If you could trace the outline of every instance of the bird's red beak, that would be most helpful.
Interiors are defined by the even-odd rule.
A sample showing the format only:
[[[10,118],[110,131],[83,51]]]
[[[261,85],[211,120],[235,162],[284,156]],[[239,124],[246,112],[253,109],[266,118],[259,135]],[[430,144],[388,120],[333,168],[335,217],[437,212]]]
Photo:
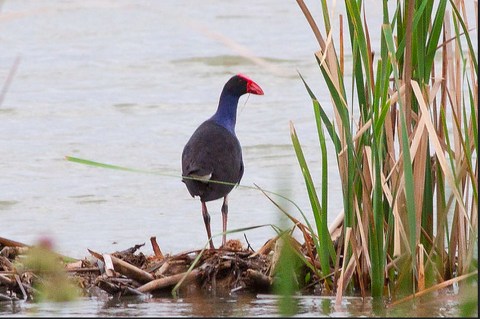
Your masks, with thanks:
[[[248,80],[247,83],[247,93],[250,93],[258,95],[263,95],[264,93],[260,86],[256,83],[251,80]]]

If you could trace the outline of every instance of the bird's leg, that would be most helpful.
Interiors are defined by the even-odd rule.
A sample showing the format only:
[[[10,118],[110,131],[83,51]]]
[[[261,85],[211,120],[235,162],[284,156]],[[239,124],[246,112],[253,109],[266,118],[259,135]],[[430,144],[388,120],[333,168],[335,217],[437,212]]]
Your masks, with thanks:
[[[210,216],[207,209],[205,202],[201,201],[202,207],[202,213],[206,229],[208,238],[209,240],[210,248],[213,249],[215,248],[213,244],[211,233],[210,224]]]
[[[223,247],[226,243],[226,236],[227,226],[228,208],[228,203],[227,196],[225,196],[224,199],[221,209],[222,215],[223,233],[222,241],[222,245]]]

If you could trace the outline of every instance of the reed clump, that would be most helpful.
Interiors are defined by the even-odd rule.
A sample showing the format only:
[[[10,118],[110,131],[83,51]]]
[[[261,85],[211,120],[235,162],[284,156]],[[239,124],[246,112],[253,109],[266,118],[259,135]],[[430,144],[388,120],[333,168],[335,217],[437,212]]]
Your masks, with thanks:
[[[291,137],[304,178],[316,224],[305,226],[313,241],[315,262],[310,262],[325,288],[335,293],[339,302],[343,294],[360,294],[364,296],[387,297],[396,302],[454,284],[468,285],[467,278],[478,278],[477,252],[478,228],[478,107],[478,54],[473,47],[470,32],[479,28],[467,23],[466,3],[461,0],[396,1],[393,7],[383,0],[383,24],[379,30],[370,30],[367,21],[368,12],[363,1],[345,1],[346,15],[340,14],[338,28],[333,26],[327,1],[321,0],[325,31],[321,31],[304,0],[296,0],[320,45],[315,57],[330,95],[334,115],[330,117],[305,79],[301,77],[312,101],[318,132],[320,151],[323,159],[321,183],[312,176],[293,123],[291,123]],[[328,206],[327,143],[333,144],[343,191],[343,210],[335,223],[341,228],[327,226]],[[370,37],[371,32],[381,32],[380,52],[373,52]],[[351,57],[351,77],[347,77],[345,58],[347,54]],[[345,42],[349,39],[351,52],[345,53]],[[477,0],[473,7],[478,11]]]

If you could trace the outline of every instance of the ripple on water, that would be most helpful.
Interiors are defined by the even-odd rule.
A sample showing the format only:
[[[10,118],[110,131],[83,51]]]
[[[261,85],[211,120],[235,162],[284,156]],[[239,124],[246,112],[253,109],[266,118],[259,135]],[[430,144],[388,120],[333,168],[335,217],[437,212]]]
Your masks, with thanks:
[[[253,65],[255,64],[252,60],[247,57],[238,55],[218,55],[216,56],[194,57],[179,59],[172,60],[171,62],[177,64],[200,63],[205,64],[211,66],[228,66],[249,65]],[[289,63],[300,62],[295,60],[272,58],[267,57],[265,58],[260,58],[263,60],[272,63]]]
[[[6,210],[19,203],[17,202],[19,201],[11,200],[2,200],[4,201],[0,201],[0,210]]]

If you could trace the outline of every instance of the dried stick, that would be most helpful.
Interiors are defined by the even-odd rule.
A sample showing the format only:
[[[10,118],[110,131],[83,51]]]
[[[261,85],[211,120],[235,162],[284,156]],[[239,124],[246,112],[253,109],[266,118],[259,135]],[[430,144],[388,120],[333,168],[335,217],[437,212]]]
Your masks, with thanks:
[[[115,271],[113,263],[112,256],[108,254],[104,254],[102,255],[104,263],[105,273],[108,277],[112,277],[115,275]]]
[[[10,240],[6,238],[0,237],[0,245],[11,247],[27,247],[28,245],[12,240]]]
[[[0,275],[0,284],[3,284],[9,286],[13,285],[13,281],[7,277],[1,274]]]
[[[0,301],[12,301],[13,299],[7,295],[5,295],[1,293],[0,294]]]
[[[154,290],[165,288],[177,284],[186,274],[186,272],[154,280],[147,283],[137,288],[138,291],[143,293],[150,292]],[[186,276],[185,281],[187,282],[195,279],[199,275],[200,271],[196,269],[194,269]]]
[[[116,271],[122,274],[139,282],[144,283],[154,280],[154,276],[147,272],[120,259],[111,255],[110,255],[113,265]],[[105,262],[105,261],[102,255],[93,251],[88,250],[93,256]]]
[[[100,269],[98,267],[94,267],[84,268],[79,267],[77,268],[69,268],[65,270],[69,273],[78,273],[95,272],[100,272]]]
[[[149,273],[120,259],[113,256],[111,256],[115,269],[120,273],[128,277],[136,280],[142,283],[148,282],[154,280],[154,276]]]
[[[17,283],[22,293],[24,301],[25,300],[27,300],[28,296],[24,288],[19,276],[16,273],[15,278]]]
[[[160,248],[156,240],[156,238],[155,236],[151,236],[150,239],[155,256],[159,258],[160,259],[164,259],[164,256],[160,249]]]

